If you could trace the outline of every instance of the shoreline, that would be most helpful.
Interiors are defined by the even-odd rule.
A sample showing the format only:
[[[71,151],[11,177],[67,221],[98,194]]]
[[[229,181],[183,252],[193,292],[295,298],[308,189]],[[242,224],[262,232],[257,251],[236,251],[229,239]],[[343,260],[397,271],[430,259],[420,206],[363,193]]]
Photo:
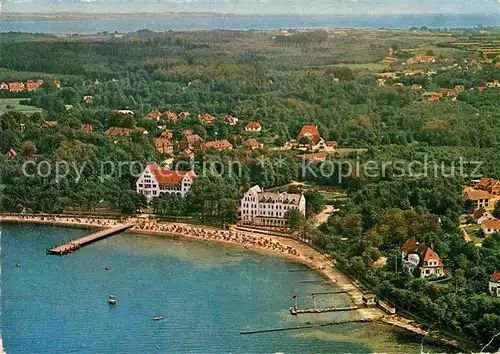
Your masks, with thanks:
[[[223,230],[212,227],[179,223],[167,223],[153,224],[141,222],[136,220],[136,225],[125,232],[154,236],[186,239],[200,242],[207,241],[222,244],[243,247],[248,250],[272,256],[276,256],[305,265],[322,275],[325,279],[334,284],[341,290],[346,292],[350,299],[359,309],[352,311],[353,317],[376,321],[384,316],[384,312],[378,308],[371,308],[365,307],[362,298],[363,292],[356,286],[339,270],[334,267],[334,262],[308,245],[294,239],[273,235],[266,235],[233,229],[229,230]],[[27,216],[0,215],[0,223],[4,222],[85,228],[104,228],[116,225],[120,221],[98,218],[89,218],[25,215]]]

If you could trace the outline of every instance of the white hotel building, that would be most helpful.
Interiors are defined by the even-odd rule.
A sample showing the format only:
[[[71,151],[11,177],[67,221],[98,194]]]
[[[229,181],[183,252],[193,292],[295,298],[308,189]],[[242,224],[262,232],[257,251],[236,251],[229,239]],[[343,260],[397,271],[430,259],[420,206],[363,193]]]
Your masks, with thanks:
[[[306,201],[304,195],[300,194],[276,193],[265,192],[257,185],[249,189],[244,195],[241,201],[241,219],[242,223],[264,226],[285,226],[286,222],[286,212],[292,210],[297,210],[303,215],[305,215],[306,209]]]
[[[196,175],[193,170],[187,171],[168,170],[160,168],[158,164],[154,163],[147,166],[138,179],[136,183],[136,189],[137,193],[145,195],[148,202],[162,193],[167,193],[183,197],[188,192],[197,176]]]

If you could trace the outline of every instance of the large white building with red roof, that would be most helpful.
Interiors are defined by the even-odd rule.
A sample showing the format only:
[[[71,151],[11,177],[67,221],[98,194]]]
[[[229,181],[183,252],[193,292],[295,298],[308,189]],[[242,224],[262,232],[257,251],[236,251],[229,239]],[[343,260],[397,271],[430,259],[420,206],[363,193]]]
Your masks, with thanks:
[[[197,176],[193,170],[187,171],[183,171],[162,169],[156,162],[147,166],[141,174],[136,183],[136,190],[138,194],[143,194],[149,202],[155,197],[159,196],[163,193],[167,193],[178,196],[183,197],[187,194]]]
[[[427,278],[432,276],[439,277],[444,276],[444,266],[438,254],[424,243],[419,242],[414,239],[408,239],[402,247],[402,260],[403,268],[411,272],[418,267],[420,270],[420,278]]]

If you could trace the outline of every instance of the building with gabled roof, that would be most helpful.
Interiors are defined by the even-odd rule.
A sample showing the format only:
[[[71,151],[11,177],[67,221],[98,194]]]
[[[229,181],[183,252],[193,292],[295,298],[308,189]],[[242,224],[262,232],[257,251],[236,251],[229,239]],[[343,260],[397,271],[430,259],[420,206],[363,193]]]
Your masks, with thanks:
[[[159,196],[163,193],[167,193],[181,197],[184,197],[189,191],[197,177],[193,170],[185,171],[162,169],[156,162],[147,166],[141,174],[136,183],[136,189],[137,193],[144,195],[149,202],[155,197]]]
[[[260,149],[258,148],[263,148],[264,144],[258,142],[256,139],[252,138],[247,140],[241,144],[251,150]]]
[[[204,145],[205,148],[210,149],[214,149],[219,151],[226,150],[230,150],[234,147],[233,146],[228,140],[224,139],[223,140],[211,141],[206,142]]]
[[[9,92],[17,92],[24,91],[25,89],[25,84],[21,82],[12,82],[8,83]]]
[[[232,115],[225,114],[223,117],[224,120],[227,124],[232,125],[236,125],[238,121],[238,119],[234,117],[230,116]]]
[[[12,160],[17,157],[17,152],[12,148],[10,148],[8,152],[5,155],[5,160]]]
[[[27,91],[34,91],[40,88],[44,82],[44,80],[37,80],[33,81],[29,80],[31,81],[27,81],[25,86]]]
[[[154,145],[156,150],[161,154],[171,155],[173,152],[173,144],[170,139],[159,137],[154,140]]]
[[[200,114],[199,113],[198,118],[202,124],[209,124],[213,123],[216,119],[217,118],[207,113],[206,113],[202,115]]]
[[[158,121],[163,117],[163,113],[160,112],[156,110],[152,111],[146,115],[146,118],[149,119]]]
[[[490,220],[484,220],[482,224],[482,229],[485,236],[486,237],[488,237],[494,234],[499,233],[500,233],[500,220],[498,219],[494,219]]]
[[[272,227],[281,227],[286,226],[286,220],[287,212],[297,210],[301,215],[305,215],[306,207],[306,201],[303,194],[274,193],[266,192],[259,186],[255,185],[246,192],[241,200],[241,223]]]
[[[427,278],[432,276],[439,277],[444,276],[444,266],[438,254],[424,243],[419,242],[414,239],[408,239],[403,245],[401,249],[402,251],[402,264],[404,269],[412,273],[417,267],[420,269],[420,278]]]
[[[172,121],[173,122],[178,120],[179,118],[179,117],[176,113],[168,111],[164,113],[165,117],[168,121]]]
[[[491,276],[489,282],[489,286],[488,286],[490,293],[499,297],[500,297],[500,272],[494,272]]]
[[[262,127],[260,123],[255,121],[249,121],[245,127],[245,131],[256,132],[260,132],[262,129]]]
[[[9,90],[9,86],[8,84],[4,82],[0,82],[0,90]]]
[[[182,149],[188,149],[192,150],[198,146],[203,140],[198,134],[192,134],[186,135],[186,133],[183,139],[179,141],[179,148]]]
[[[476,209],[481,208],[490,209],[494,208],[494,204],[498,197],[485,190],[480,190],[468,188],[464,190],[463,195],[464,198],[473,202]]]
[[[81,124],[80,127],[80,131],[87,133],[92,133],[93,131],[93,126],[90,124]]]

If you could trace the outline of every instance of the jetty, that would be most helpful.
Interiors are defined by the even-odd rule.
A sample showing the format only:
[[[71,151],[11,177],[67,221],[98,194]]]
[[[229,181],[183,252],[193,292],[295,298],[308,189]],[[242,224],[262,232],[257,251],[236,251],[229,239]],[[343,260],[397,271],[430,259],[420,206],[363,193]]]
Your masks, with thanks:
[[[309,309],[307,308],[303,309],[299,309],[295,307],[290,307],[290,311],[292,315],[304,314],[309,313],[319,313],[332,312],[349,311],[356,310],[360,308],[357,306],[335,307],[333,305],[332,307],[326,308],[313,308]]]
[[[134,223],[127,223],[125,224],[121,224],[108,228],[93,233],[77,239],[72,240],[68,242],[50,249],[46,252],[49,254],[56,255],[64,255],[72,252],[78,249],[83,246],[101,239],[123,232],[135,225]]]

